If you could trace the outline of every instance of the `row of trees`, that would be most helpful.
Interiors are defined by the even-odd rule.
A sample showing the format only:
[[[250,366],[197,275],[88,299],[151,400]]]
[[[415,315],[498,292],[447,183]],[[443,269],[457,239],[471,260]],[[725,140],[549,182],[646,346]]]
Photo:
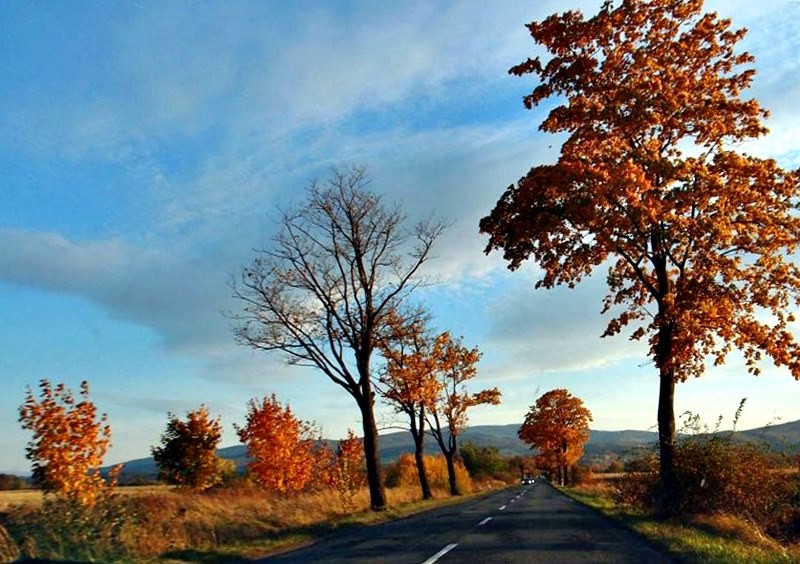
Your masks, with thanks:
[[[33,462],[34,482],[46,492],[86,507],[94,505],[97,500],[113,490],[121,466],[113,469],[108,480],[99,472],[111,438],[111,429],[105,414],[98,415],[96,406],[89,399],[89,384],[83,381],[78,399],[64,384],[53,385],[47,380],[41,380],[38,397],[30,388],[19,410],[20,423],[34,434],[28,445],[27,457]],[[249,401],[246,421],[243,426],[234,426],[241,441],[246,445],[249,462],[247,466],[247,476],[266,490],[286,494],[327,487],[337,489],[346,508],[351,507],[353,498],[365,483],[363,441],[350,429],[346,438],[339,441],[334,453],[313,424],[296,417],[289,406],[282,406],[274,394]],[[159,470],[159,478],[171,484],[194,490],[204,490],[235,477],[237,473],[235,463],[216,454],[222,434],[220,418],[212,418],[206,405],[186,413],[185,420],[170,412],[160,445],[152,448],[152,453]],[[444,451],[451,492],[458,492],[457,473],[452,454]],[[424,463],[418,475],[420,483],[428,483]],[[457,437],[463,421],[453,420],[452,427]],[[452,342],[440,335],[438,342],[449,344],[444,349],[451,352]],[[476,357],[475,350],[464,353],[469,360]],[[435,396],[436,400],[448,406],[448,399]],[[441,427],[435,427],[440,435],[445,432]]]
[[[378,431],[374,412],[376,393],[393,403],[399,413],[406,414],[414,440],[421,488],[425,497],[430,497],[423,456],[425,429],[429,428],[448,462],[451,492],[458,493],[453,461],[457,451],[457,437],[467,423],[467,410],[474,405],[499,403],[500,391],[493,389],[470,394],[463,383],[476,375],[475,365],[481,356],[477,349],[469,349],[447,332],[434,335],[427,326],[430,317],[409,301],[412,292],[429,281],[421,271],[430,258],[433,245],[446,228],[446,222],[431,219],[408,227],[400,207],[385,205],[380,197],[366,189],[369,182],[363,167],[334,172],[325,184],[312,183],[307,199],[295,209],[281,213],[279,229],[270,246],[257,251],[257,256],[232,285],[234,296],[244,303],[241,312],[230,314],[236,325],[237,342],[264,351],[283,353],[290,364],[314,368],[351,396],[358,410],[362,426],[371,508],[382,509],[386,503],[378,452]],[[386,359],[383,371],[373,367],[376,351]]]

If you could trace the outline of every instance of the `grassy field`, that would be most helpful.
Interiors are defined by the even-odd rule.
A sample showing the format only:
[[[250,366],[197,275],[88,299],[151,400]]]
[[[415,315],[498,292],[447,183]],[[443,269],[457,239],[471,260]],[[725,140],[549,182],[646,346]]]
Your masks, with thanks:
[[[565,494],[603,513],[610,518],[620,521],[655,545],[676,557],[679,561],[704,564],[729,563],[800,563],[800,546],[784,546],[763,534],[749,523],[737,517],[728,515],[693,516],[665,521],[660,521],[633,509],[616,505],[612,499],[612,480],[598,480],[588,484],[564,489]]]
[[[41,490],[11,490],[9,491],[0,491],[0,513],[6,512],[13,507],[18,506],[40,507],[44,498]],[[122,495],[129,496],[140,496],[161,493],[169,493],[171,487],[162,485],[153,485],[151,486],[128,486],[120,487],[116,490]]]

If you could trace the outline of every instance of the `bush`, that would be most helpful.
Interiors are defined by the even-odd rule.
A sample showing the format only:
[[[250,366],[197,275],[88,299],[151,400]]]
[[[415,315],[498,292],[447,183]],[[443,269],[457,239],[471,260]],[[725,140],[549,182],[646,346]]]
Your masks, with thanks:
[[[125,503],[116,497],[103,495],[94,505],[86,505],[73,498],[57,497],[46,500],[41,508],[28,510],[14,516],[7,525],[9,532],[19,541],[23,557],[31,559],[47,559],[93,561],[116,561],[127,556],[123,535],[128,526],[133,524],[133,517],[128,511]]]
[[[797,539],[800,528],[800,477],[788,475],[778,467],[776,455],[765,445],[748,442],[733,442],[733,433],[698,433],[680,436],[675,445],[675,475],[678,488],[668,500],[668,513],[672,515],[735,515],[758,527],[761,531],[781,540]],[[656,452],[650,452],[632,465],[639,472],[631,472],[616,486],[616,501],[652,511],[660,497],[658,473],[658,457]],[[698,430],[698,418],[690,415],[688,428]]]
[[[387,469],[385,480],[387,487],[393,488],[398,487],[419,486],[419,480],[414,455],[410,453],[402,453],[395,464]],[[424,454],[427,474],[431,489],[449,489],[449,482],[446,461],[443,455],[432,456]],[[472,482],[469,474],[461,461],[456,460],[455,465],[457,482],[462,493],[468,493],[472,491]]]

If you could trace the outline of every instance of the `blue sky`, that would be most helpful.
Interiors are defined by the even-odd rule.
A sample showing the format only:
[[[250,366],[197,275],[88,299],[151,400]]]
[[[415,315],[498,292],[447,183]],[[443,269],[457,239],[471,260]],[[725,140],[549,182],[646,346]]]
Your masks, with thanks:
[[[230,324],[222,312],[238,309],[226,284],[272,235],[276,208],[299,201],[311,180],[325,177],[332,166],[367,165],[374,190],[418,220],[432,210],[454,222],[440,243],[430,270],[442,283],[417,296],[434,310],[436,327],[451,330],[485,352],[474,387],[498,386],[505,394],[502,406],[474,409],[473,424],[518,423],[540,392],[566,386],[594,411],[594,429],[646,429],[654,426],[658,380],[642,346],[620,338],[602,340],[603,271],[574,290],[534,291],[535,267],[509,274],[498,256],[485,257],[477,225],[504,190],[532,166],[555,159],[559,141],[536,131],[547,108],[526,112],[520,99],[534,84],[507,75],[507,68],[536,53],[523,24],[572,7],[593,14],[600,1],[384,2],[373,1],[60,3],[0,2],[0,180],[0,382],[0,471],[28,472],[23,450],[28,437],[15,419],[26,388],[44,377],[77,388],[82,378],[90,381],[92,400],[110,417],[114,443],[108,463],[146,456],[164,429],[168,410],[181,414],[204,403],[225,424],[224,446],[237,442],[231,424],[243,422],[248,399],[273,392],[302,418],[315,421],[334,439],[360,424],[352,400],[321,375],[234,344]],[[751,30],[742,46],[755,54],[758,74],[750,93],[772,112],[770,135],[741,149],[777,159],[784,167],[800,167],[799,2],[723,0],[706,4]],[[720,414],[730,417],[743,396],[749,401],[740,425],[750,427],[800,418],[800,383],[768,364],[759,379],[747,375],[735,355],[726,365],[678,388],[676,409],[700,412],[710,423]]]

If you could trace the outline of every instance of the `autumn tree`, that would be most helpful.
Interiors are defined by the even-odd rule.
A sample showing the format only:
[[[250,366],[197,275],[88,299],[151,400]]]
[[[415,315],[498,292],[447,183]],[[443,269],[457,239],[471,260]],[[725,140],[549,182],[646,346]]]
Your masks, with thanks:
[[[331,469],[331,480],[332,484],[339,494],[345,511],[351,511],[354,506],[354,497],[365,486],[365,472],[363,442],[352,430],[348,428],[348,434],[346,438],[339,441],[337,448],[336,456]]]
[[[379,196],[367,190],[368,180],[364,169],[353,168],[346,171],[334,171],[325,184],[312,184],[306,200],[294,210],[282,214],[279,230],[269,247],[259,251],[252,265],[243,269],[241,277],[234,285],[234,295],[244,303],[242,312],[233,317],[238,323],[236,337],[238,342],[262,350],[283,352],[290,364],[315,368],[348,393],[356,403],[363,426],[365,454],[371,505],[374,509],[384,508],[386,501],[381,477],[374,403],[372,360],[377,338],[391,313],[425,280],[419,276],[420,267],[429,259],[432,246],[445,227],[439,222],[422,222],[410,228],[405,227],[405,216],[398,207],[387,207]]]
[[[440,389],[435,404],[427,413],[427,418],[432,434],[446,460],[451,495],[459,495],[455,461],[458,451],[458,438],[468,426],[468,409],[483,404],[499,405],[501,393],[497,388],[487,389],[471,394],[466,389],[465,382],[475,377],[477,373],[476,365],[481,356],[477,347],[469,349],[458,339],[453,338],[448,331],[437,336],[432,353]]]
[[[159,478],[171,484],[186,488],[202,490],[220,483],[226,468],[215,453],[223,430],[219,418],[211,419],[208,409],[204,404],[197,409],[187,412],[186,421],[182,420],[176,415],[169,412],[167,427],[161,438],[161,446],[150,447],[153,457],[159,468]]]
[[[99,416],[96,406],[89,399],[89,384],[85,381],[81,382],[78,399],[63,382],[54,386],[46,378],[39,382],[39,398],[35,396],[32,389],[28,387],[24,402],[19,408],[19,419],[23,429],[31,431],[33,435],[26,448],[26,456],[33,464],[33,479],[44,491],[82,505],[91,505],[110,487],[114,486],[121,466],[115,467],[109,483],[100,475],[100,469],[111,440],[111,429],[105,413]]]
[[[426,416],[431,407],[435,407],[437,399],[442,390],[442,384],[437,376],[436,360],[433,356],[434,339],[426,329],[427,316],[416,310],[406,315],[396,313],[390,314],[386,334],[379,340],[379,349],[386,361],[385,367],[380,376],[379,392],[395,409],[399,413],[403,413],[407,418],[415,447],[414,454],[418,477],[423,499],[432,499],[432,493],[425,466],[424,443],[426,432]]]
[[[584,445],[589,438],[589,423],[592,419],[591,413],[584,405],[582,400],[572,395],[565,389],[556,389],[543,394],[530,408],[518,433],[520,439],[540,452],[540,460],[556,471],[559,483],[563,485],[569,481],[569,470],[576,464],[583,454]]]
[[[265,489],[283,494],[300,491],[306,488],[313,476],[317,465],[315,458],[315,441],[318,437],[314,425],[296,417],[288,405],[284,407],[273,394],[264,398],[259,402],[252,398],[249,403],[246,424],[242,427],[235,426],[241,442],[245,444],[250,461],[247,467],[249,475]],[[332,464],[330,457],[326,464]]]
[[[536,166],[506,191],[479,227],[490,236],[486,251],[502,249],[512,271],[532,257],[544,272],[536,287],[573,286],[599,266],[609,264],[604,312],[614,311],[603,336],[616,335],[630,325],[633,340],[646,338],[659,376],[658,422],[661,478],[665,501],[676,484],[674,478],[675,426],[674,405],[675,383],[703,374],[705,358],[721,365],[734,346],[742,352],[750,372],[758,374],[758,361],[765,355],[800,379],[800,349],[788,326],[792,319],[788,309],[799,300],[800,271],[788,258],[797,250],[800,221],[796,212],[799,174],[782,170],[774,161],[736,152],[736,144],[766,134],[762,119],[768,115],[755,100],[741,97],[753,79],[752,55],[734,50],[746,31],[732,29],[730,20],[703,11],[703,0],[626,0],[604,3],[599,13],[588,19],[573,10],[527,25],[533,40],[549,51],[549,59],[531,58],[509,70],[513,75],[533,75],[539,83],[523,101],[528,109],[556,97],[556,104],[539,128],[546,132],[568,134],[556,163]]]

